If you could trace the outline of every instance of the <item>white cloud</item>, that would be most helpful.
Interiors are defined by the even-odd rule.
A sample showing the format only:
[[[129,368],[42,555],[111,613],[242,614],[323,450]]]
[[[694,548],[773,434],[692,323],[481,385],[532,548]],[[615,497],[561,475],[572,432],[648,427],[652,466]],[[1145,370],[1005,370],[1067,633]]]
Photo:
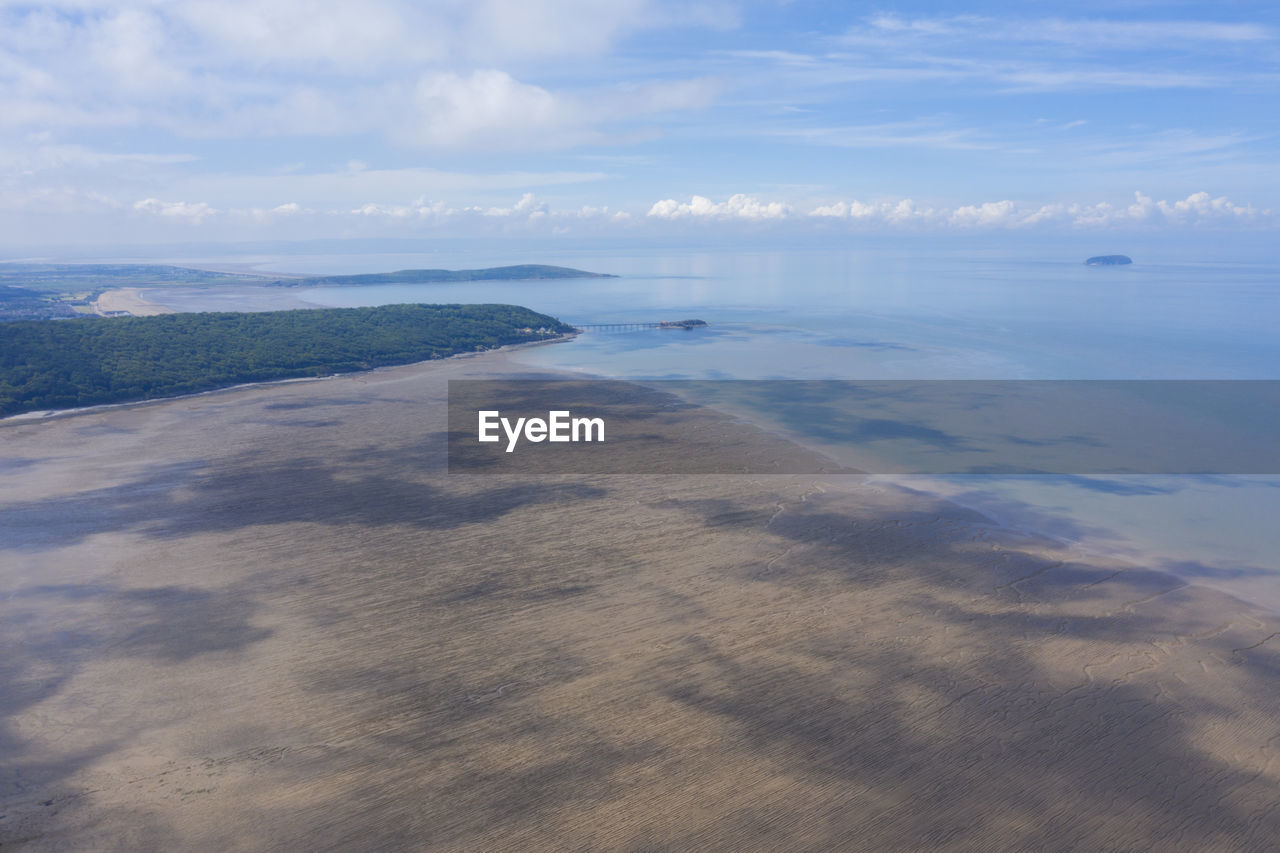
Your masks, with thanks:
[[[356,74],[371,74],[387,68],[436,63],[466,63],[591,56],[610,50],[620,39],[638,31],[676,27],[726,28],[737,24],[732,5],[713,3],[693,4],[654,0],[438,0],[426,4],[412,0],[268,0],[48,0],[37,7],[18,3],[0,3],[12,39],[24,43],[28,49],[55,50],[74,41],[81,47],[108,52],[140,47],[140,57],[152,57],[158,45],[171,45],[171,60],[184,63],[199,55],[201,63],[213,66],[248,65],[255,68],[325,68]]]
[[[766,135],[788,138],[816,144],[853,148],[914,147],[955,150],[984,150],[998,147],[993,141],[984,138],[974,128],[950,128],[933,119],[918,120],[869,125],[773,129],[765,131]]]
[[[909,198],[875,201],[843,200],[812,207],[804,217],[812,221],[842,221],[875,227],[923,227],[969,229],[1022,228],[1040,225],[1079,227],[1154,224],[1172,226],[1266,220],[1272,213],[1201,192],[1176,201],[1156,201],[1138,192],[1132,205],[1117,207],[1105,202],[1089,204],[1079,203],[1021,204],[1008,199],[961,205],[952,208],[922,205]],[[796,218],[792,207],[783,201],[763,202],[747,195],[735,195],[721,203],[695,194],[688,203],[666,198],[653,204],[646,216],[659,221],[680,219],[778,221]]]
[[[1135,203],[1127,209],[1127,214],[1133,219],[1146,219],[1156,214],[1173,221],[1198,221],[1206,219],[1230,219],[1251,218],[1258,215],[1259,211],[1248,205],[1237,205],[1225,197],[1212,198],[1209,193],[1201,191],[1190,195],[1184,199],[1172,202],[1164,201],[1155,201],[1139,192],[1135,192]]]
[[[364,217],[383,217],[403,220],[407,219],[432,220],[446,219],[457,214],[457,211],[449,207],[442,201],[428,202],[422,197],[409,205],[395,205],[367,203],[349,211],[353,214]]]
[[[703,80],[667,80],[645,85],[614,83],[598,89],[577,86],[555,89],[517,78],[505,65],[541,59],[560,60],[600,54],[631,32],[664,27],[720,25],[726,18],[713,3],[688,12],[683,5],[663,0],[442,0],[426,4],[400,0],[371,0],[357,5],[341,0],[129,0],[117,4],[90,0],[55,0],[38,8],[0,2],[0,125],[57,127],[124,126],[162,128],[183,136],[356,135],[382,133],[392,140],[426,148],[548,149],[626,138],[605,125],[629,125],[653,115],[704,107],[717,87]]]
[[[515,205],[506,208],[492,207],[485,211],[484,216],[501,217],[524,216],[530,218],[545,216],[551,211],[546,203],[538,201],[532,193],[525,193]]]
[[[162,222],[212,228],[211,233],[232,233],[238,224],[256,223],[259,228],[281,228],[292,222],[290,233],[324,232],[369,233],[391,228],[400,235],[430,228],[433,233],[458,235],[518,232],[564,234],[578,229],[601,234],[611,228],[664,227],[664,223],[689,222],[766,225],[793,229],[828,224],[868,230],[942,231],[1105,228],[1175,230],[1185,228],[1238,226],[1272,228],[1280,225],[1272,211],[1200,191],[1175,199],[1156,199],[1138,191],[1127,205],[1105,201],[1029,203],[1006,199],[955,205],[922,204],[912,199],[839,200],[798,209],[788,202],[735,194],[720,202],[695,194],[686,203],[667,198],[653,203],[640,218],[629,211],[602,205],[558,206],[526,192],[508,205],[460,204],[422,196],[411,202],[366,201],[351,206],[311,205],[294,201],[251,207],[205,201],[167,200],[153,195],[125,204],[116,197],[67,186],[56,188],[21,188],[6,192],[1,214],[118,217],[121,208]]]
[[[905,18],[895,15],[883,14],[871,17],[868,22],[870,32],[931,38],[972,39],[1003,42],[1053,43],[1088,48],[1100,47],[1146,49],[1157,44],[1165,48],[1182,43],[1198,46],[1216,42],[1231,44],[1270,41],[1276,36],[1269,28],[1250,23],[1225,23],[1213,21],[1175,20],[1074,19],[1052,18],[1030,19],[1002,19],[973,15],[942,17]],[[866,37],[868,29],[856,28],[848,35],[854,42]]]
[[[83,145],[48,143],[37,140],[35,145],[23,148],[17,147],[0,147],[0,168],[30,175],[42,172],[109,168],[114,170],[125,169],[153,169],[161,166],[194,162],[200,159],[193,155],[177,153],[162,154],[135,152],[118,153],[98,151]]]
[[[910,197],[896,201],[862,202],[855,200],[847,202],[841,201],[830,205],[820,206],[808,212],[810,217],[838,219],[846,219],[865,222],[879,222],[897,225],[913,222],[925,222],[939,219],[939,212],[931,207],[919,207]]]
[[[205,202],[189,202],[183,201],[167,202],[154,198],[147,198],[134,203],[134,210],[176,220],[199,224],[208,218],[219,212]]]
[[[714,202],[703,196],[693,195],[689,202],[679,202],[673,199],[662,200],[652,205],[646,216],[661,219],[697,218],[701,219],[782,220],[791,215],[792,209],[788,204],[776,201],[762,202],[755,198],[744,194],[735,194],[723,202]]]
[[[451,72],[425,74],[417,82],[408,97],[411,113],[406,123],[394,130],[396,137],[404,142],[425,147],[450,147],[477,146],[491,148],[557,147],[584,142],[594,135],[577,105],[542,88],[517,81],[505,72],[489,69],[465,75]]]
[[[389,65],[405,64],[448,56],[450,31],[441,18],[426,11],[428,5],[367,0],[358,4],[336,0],[195,0],[170,4],[171,21],[187,29],[223,62],[232,58],[256,66],[323,66],[363,76]]]
[[[1105,202],[1026,205],[1007,200],[963,205],[952,208],[919,208],[911,200],[874,202],[844,201],[816,207],[809,212],[810,217],[893,226],[916,223],[959,228],[1022,228],[1046,224],[1073,227],[1140,225],[1190,225],[1262,220],[1270,216],[1270,211],[1233,203],[1225,197],[1212,198],[1207,192],[1194,193],[1180,201],[1156,201],[1137,191],[1132,205],[1117,207]]]
[[[997,202],[988,202],[977,205],[965,205],[954,210],[949,217],[949,222],[954,225],[965,226],[986,226],[1007,224],[1009,217],[1015,212],[1016,207],[1012,201],[1005,200]]]
[[[429,202],[421,198],[411,204],[403,205],[366,203],[349,212],[362,217],[379,217],[395,220],[429,220],[436,223],[447,221],[481,223],[487,220],[522,225],[535,225],[541,222],[557,222],[561,228],[567,223],[590,221],[605,223],[624,223],[632,217],[625,211],[613,210],[609,207],[584,205],[576,209],[557,209],[530,193],[525,193],[513,205],[484,207],[477,205],[450,207],[441,201]]]

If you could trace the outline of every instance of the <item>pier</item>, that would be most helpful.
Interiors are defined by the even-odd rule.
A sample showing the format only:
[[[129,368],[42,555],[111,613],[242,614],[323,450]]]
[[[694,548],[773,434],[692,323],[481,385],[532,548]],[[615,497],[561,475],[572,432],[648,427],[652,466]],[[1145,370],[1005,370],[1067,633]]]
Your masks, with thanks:
[[[607,332],[640,330],[645,329],[682,329],[686,330],[708,326],[705,321],[691,319],[679,321],[665,321],[649,323],[635,322],[592,324],[578,324],[574,327],[581,331],[603,331]]]
[[[660,323],[607,323],[605,324],[577,324],[576,327],[582,331],[628,331],[646,329],[653,329],[662,327]]]

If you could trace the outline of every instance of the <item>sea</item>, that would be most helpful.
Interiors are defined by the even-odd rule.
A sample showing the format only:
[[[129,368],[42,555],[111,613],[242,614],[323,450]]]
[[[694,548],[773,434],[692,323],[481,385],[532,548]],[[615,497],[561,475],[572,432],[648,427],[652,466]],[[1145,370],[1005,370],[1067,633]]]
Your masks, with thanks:
[[[640,323],[697,318],[710,325],[689,332],[648,329],[585,333],[566,343],[515,351],[512,357],[531,366],[623,379],[1054,380],[1279,380],[1280,369],[1280,263],[1265,250],[1241,253],[1228,246],[1137,244],[1132,266],[1086,266],[1083,258],[1130,248],[1075,241],[1020,245],[903,242],[850,245],[626,247],[432,247],[429,251],[262,253],[204,259],[211,267],[237,263],[263,272],[345,274],[416,268],[477,268],[513,263],[547,263],[613,274],[616,278],[290,288],[290,296],[318,306],[345,307],[417,302],[517,303],[575,324]],[[980,511],[996,524],[1053,537],[1085,552],[1118,556],[1175,573],[1280,613],[1280,475],[1260,474],[885,474],[870,482],[943,496]],[[284,307],[280,288],[245,287],[144,292],[144,297],[184,311]],[[805,442],[804,426],[789,425],[792,437]]]

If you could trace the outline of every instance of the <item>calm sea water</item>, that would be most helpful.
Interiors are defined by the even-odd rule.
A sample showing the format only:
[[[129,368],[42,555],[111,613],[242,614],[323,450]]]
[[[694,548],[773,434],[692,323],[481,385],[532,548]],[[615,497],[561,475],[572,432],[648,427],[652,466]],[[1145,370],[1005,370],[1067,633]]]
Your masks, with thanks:
[[[702,318],[712,325],[705,330],[586,333],[570,343],[524,351],[516,357],[529,364],[623,378],[1040,379],[1280,379],[1280,264],[1162,262],[1157,256],[1126,267],[1085,267],[1081,255],[974,253],[961,249],[949,252],[873,251],[568,252],[549,257],[342,255],[255,259],[262,270],[325,273],[354,273],[418,267],[470,267],[512,262],[544,262],[618,274],[616,279],[298,289],[294,294],[317,305],[352,306],[410,302],[504,302],[521,304],[576,324]],[[951,496],[1007,524],[1054,535],[1090,549],[1141,559],[1280,611],[1280,542],[1273,519],[1280,517],[1280,477],[1141,477],[955,476],[897,478],[903,484]],[[221,307],[212,294],[190,293],[173,304],[190,309]]]

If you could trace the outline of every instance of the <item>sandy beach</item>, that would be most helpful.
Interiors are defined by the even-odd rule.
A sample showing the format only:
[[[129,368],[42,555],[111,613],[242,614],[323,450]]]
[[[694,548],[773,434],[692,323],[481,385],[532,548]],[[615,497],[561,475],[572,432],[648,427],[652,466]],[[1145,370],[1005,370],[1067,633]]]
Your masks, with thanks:
[[[308,382],[276,384],[0,426],[0,722],[0,845],[23,850],[828,850],[1266,850],[1280,834],[1280,621],[1228,595],[1129,563],[1078,555],[1051,540],[1000,529],[972,510],[853,476],[452,476],[444,471],[446,380],[515,376],[529,369],[497,353]],[[754,453],[806,454],[781,438],[760,431]]]
[[[123,288],[104,292],[92,304],[94,313],[104,316],[123,311],[133,316],[151,316],[174,312],[171,308],[150,302],[142,297],[140,288]]]

